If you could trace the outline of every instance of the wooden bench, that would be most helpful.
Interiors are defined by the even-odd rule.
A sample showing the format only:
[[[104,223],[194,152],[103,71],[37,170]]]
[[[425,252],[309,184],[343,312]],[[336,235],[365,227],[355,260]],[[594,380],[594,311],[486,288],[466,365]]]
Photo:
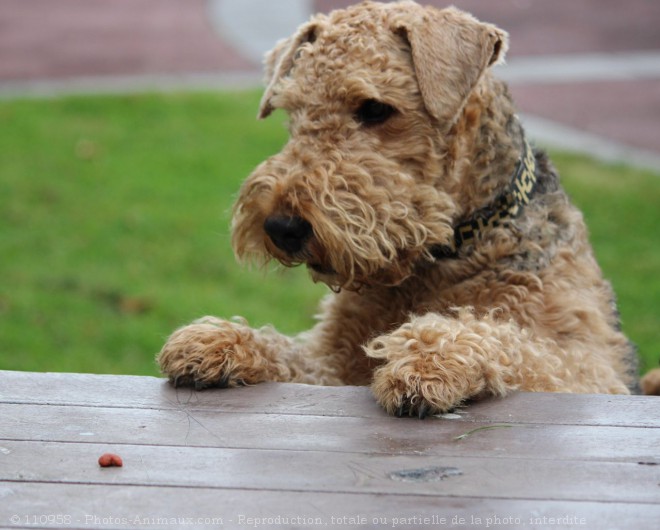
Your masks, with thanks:
[[[0,527],[131,528],[312,528],[324,527],[453,528],[573,528],[660,529],[660,399],[654,397],[517,393],[509,397],[471,404],[451,414],[421,420],[389,418],[376,404],[366,387],[321,387],[273,383],[228,390],[175,389],[162,379],[148,377],[0,372]],[[96,461],[105,451],[121,455],[124,467],[101,468]]]

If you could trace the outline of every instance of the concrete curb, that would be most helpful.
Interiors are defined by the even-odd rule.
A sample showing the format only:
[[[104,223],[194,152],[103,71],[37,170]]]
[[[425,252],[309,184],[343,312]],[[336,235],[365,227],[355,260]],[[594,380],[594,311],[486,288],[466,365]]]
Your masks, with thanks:
[[[550,120],[523,113],[520,117],[529,138],[538,145],[544,147],[585,154],[605,163],[622,163],[649,170],[660,175],[660,155],[653,152],[632,147]]]

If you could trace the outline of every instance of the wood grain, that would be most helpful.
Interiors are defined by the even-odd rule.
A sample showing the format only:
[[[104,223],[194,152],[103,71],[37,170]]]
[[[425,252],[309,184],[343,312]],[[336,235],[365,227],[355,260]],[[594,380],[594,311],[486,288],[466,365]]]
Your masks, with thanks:
[[[376,406],[368,388],[270,384],[227,390],[196,391],[174,388],[160,378],[71,374],[38,374],[0,371],[0,527],[132,528],[253,528],[378,527],[401,528],[615,528],[656,529],[660,514],[660,400],[648,397],[519,393],[506,398],[469,404],[449,415],[422,420],[389,417]],[[125,463],[122,468],[99,468],[98,457],[105,452],[118,453]]]
[[[633,463],[559,461],[535,459],[457,456],[431,457],[420,455],[366,455],[358,453],[327,453],[319,451],[297,451],[234,449],[39,442],[18,442],[2,441],[5,455],[0,473],[0,481],[36,480],[57,483],[115,484],[204,488],[334,492],[477,497],[481,498],[660,503],[660,467]],[[120,472],[99,468],[97,458],[105,451],[118,452],[125,463]]]
[[[642,460],[660,460],[660,429],[629,427],[517,424],[499,424],[507,427],[484,430],[460,440],[455,439],[477,428],[494,424],[437,419],[421,421],[409,418],[364,418],[279,414],[241,414],[202,410],[164,410],[69,406],[0,404],[0,438],[40,441],[79,442],[121,444],[154,444],[176,446],[266,449],[305,451],[351,452],[370,454],[399,454],[497,456],[495,455],[558,460],[603,460],[636,462]]]
[[[302,528],[333,527],[354,528],[377,527],[414,529],[423,528],[486,528],[489,523],[491,528],[584,528],[601,530],[631,528],[638,530],[655,530],[660,516],[660,506],[629,503],[558,502],[554,501],[477,499],[460,497],[440,499],[434,497],[337,493],[262,491],[258,490],[227,490],[220,492],[214,489],[154,488],[138,486],[94,486],[75,484],[5,484],[0,484],[0,496],[4,501],[0,507],[0,525],[18,516],[19,524],[32,516],[41,517],[45,514],[60,514],[70,517],[71,524],[52,527],[121,529],[132,528],[255,528]]]
[[[367,387],[325,387],[296,384],[269,383],[228,390],[211,389],[199,392],[186,388],[175,389],[163,378],[148,377],[53,373],[37,373],[0,371],[0,403],[43,403],[43,398],[36,390],[48,386],[48,404],[131,408],[164,409],[211,410],[225,412],[254,412],[264,414],[281,414],[379,418],[387,416],[376,403]],[[516,393],[503,400],[495,399],[473,403],[459,410],[464,421],[572,425],[615,425],[646,427],[660,427],[657,397],[632,396],[538,393]],[[5,380],[11,381],[11,392],[1,382]]]

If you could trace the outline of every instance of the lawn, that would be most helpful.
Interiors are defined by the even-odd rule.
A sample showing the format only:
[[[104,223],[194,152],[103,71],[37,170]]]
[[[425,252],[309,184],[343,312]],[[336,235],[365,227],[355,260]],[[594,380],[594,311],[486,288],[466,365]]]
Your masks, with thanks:
[[[305,270],[246,271],[234,263],[228,232],[230,207],[241,181],[261,159],[277,151],[287,139],[281,114],[260,123],[254,119],[259,93],[242,93],[74,97],[50,100],[0,102],[0,347],[0,369],[139,374],[157,374],[153,358],[171,329],[203,314],[243,315],[255,326],[271,323],[284,332],[292,333],[310,326],[318,298],[327,290],[308,281]],[[637,343],[648,367],[657,363],[660,355],[660,247],[657,234],[660,176],[631,168],[603,165],[583,157],[554,153],[554,159],[575,202],[584,210],[601,265],[617,289],[625,332]]]

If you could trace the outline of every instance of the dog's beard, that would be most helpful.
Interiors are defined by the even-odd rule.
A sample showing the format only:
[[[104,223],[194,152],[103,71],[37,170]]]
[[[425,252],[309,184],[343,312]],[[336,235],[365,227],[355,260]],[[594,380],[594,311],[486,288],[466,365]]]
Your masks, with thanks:
[[[303,217],[312,225],[313,234],[299,251],[290,253],[278,248],[263,230],[263,217],[240,215],[234,218],[233,245],[239,261],[252,260],[264,265],[271,261],[276,261],[287,267],[306,266],[313,281],[326,284],[333,290],[345,290],[358,291],[367,287],[386,287],[397,286],[414,274],[420,264],[436,261],[431,252],[433,245],[449,244],[453,237],[453,230],[449,224],[443,225],[441,234],[431,234],[430,230],[415,230],[420,224],[400,225],[396,229],[391,222],[387,227],[372,226],[371,232],[352,232],[336,225],[324,217],[320,219],[310,215]],[[395,229],[397,237],[391,236]],[[244,208],[239,213],[246,213]]]
[[[256,174],[245,183],[235,208],[232,226],[232,241],[236,255],[241,261],[255,259],[263,264],[273,259],[288,267],[306,265],[314,281],[325,283],[333,289],[358,290],[366,286],[397,286],[412,275],[421,261],[434,261],[429,249],[434,245],[449,243],[453,237],[453,229],[448,216],[453,210],[453,203],[449,197],[428,186],[417,186],[413,190],[403,189],[398,194],[382,191],[378,193],[369,187],[359,193],[360,174],[346,180],[344,188],[338,191],[326,182],[318,193],[310,194],[308,187],[288,188],[283,198],[275,177]],[[291,253],[277,247],[264,230],[264,223],[272,214],[300,218],[312,226],[312,234],[298,251]],[[413,191],[417,194],[409,204],[394,199],[402,198]],[[346,189],[347,181],[353,183],[355,190]]]
[[[329,250],[314,236],[301,251],[293,255],[285,254],[270,242],[266,240],[266,248],[269,258],[277,261],[287,267],[306,266],[313,281],[323,283],[335,291],[342,290],[359,291],[365,288],[377,286],[397,286],[413,274],[416,262],[427,257],[424,253],[401,250],[397,254],[395,260],[389,260],[383,255],[373,255],[369,259],[362,261],[357,260],[355,254],[351,253],[346,247],[341,245],[336,250]]]

